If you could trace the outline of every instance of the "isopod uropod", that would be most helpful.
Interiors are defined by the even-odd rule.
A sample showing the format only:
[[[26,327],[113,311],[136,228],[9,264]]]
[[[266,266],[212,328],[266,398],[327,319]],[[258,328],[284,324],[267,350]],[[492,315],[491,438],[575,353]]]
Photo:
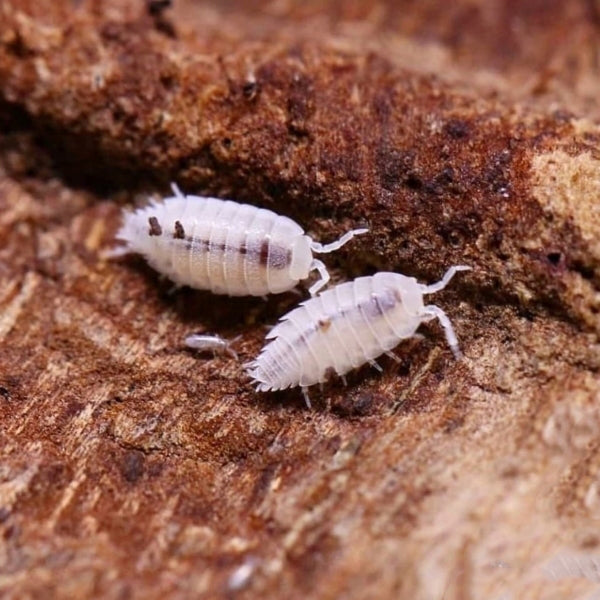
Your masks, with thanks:
[[[292,289],[313,270],[317,270],[322,278],[308,289],[312,296],[329,282],[329,274],[323,262],[313,257],[313,253],[327,253],[337,250],[355,236],[367,232],[364,228],[349,231],[334,243],[323,245],[312,240],[295,221],[266,209],[231,201],[183,194],[176,185],[171,184],[175,195],[125,215],[123,224],[116,237],[127,244],[124,249],[114,251],[113,255],[135,252],[143,255],[151,266],[177,284],[233,296],[248,295],[262,296],[268,293],[279,293]]]
[[[382,272],[338,285],[306,301],[285,315],[266,337],[269,341],[256,359],[246,365],[248,373],[256,385],[257,391],[273,391],[301,385],[306,402],[311,407],[306,388],[314,384],[325,382],[332,371],[341,376],[367,362],[380,369],[374,359],[384,353],[393,355],[390,351],[402,340],[413,336],[421,323],[437,318],[445,331],[447,341],[455,356],[460,357],[458,342],[450,321],[442,309],[435,305],[424,305],[423,296],[441,291],[458,271],[469,270],[469,266],[452,266],[440,281],[431,285],[421,284],[414,278],[391,272]]]

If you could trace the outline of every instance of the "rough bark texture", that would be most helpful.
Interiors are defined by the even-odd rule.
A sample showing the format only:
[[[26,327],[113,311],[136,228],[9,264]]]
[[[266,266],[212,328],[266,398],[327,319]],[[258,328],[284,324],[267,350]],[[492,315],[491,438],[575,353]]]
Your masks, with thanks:
[[[175,2],[173,8],[132,0],[1,0],[0,10],[0,589],[7,598],[270,598],[551,599],[597,597],[600,553],[600,139],[598,97],[600,9],[596,1],[486,0],[375,2]],[[297,390],[257,396],[244,378],[241,364],[229,357],[201,358],[182,347],[183,335],[193,330],[243,337],[236,345],[243,361],[256,356],[268,326],[299,300],[293,293],[268,299],[227,299],[185,289],[175,292],[139,260],[105,261],[121,208],[167,190],[170,179],[190,191],[251,202],[291,216],[324,242],[366,221],[371,231],[328,259],[338,279],[392,269],[433,282],[452,264],[473,265],[435,299],[453,319],[466,358],[455,362],[437,325],[423,326],[424,338],[399,345],[400,365],[383,359],[383,376],[366,367],[312,395],[317,408],[307,411]]]

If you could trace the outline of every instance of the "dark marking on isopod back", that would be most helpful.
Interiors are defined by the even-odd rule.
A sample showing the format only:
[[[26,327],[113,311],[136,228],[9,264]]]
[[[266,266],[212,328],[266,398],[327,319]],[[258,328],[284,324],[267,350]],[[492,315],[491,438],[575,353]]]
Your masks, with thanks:
[[[148,218],[149,226],[149,235],[152,236],[161,236],[162,234],[162,228],[159,223],[157,218],[154,216]]]
[[[348,318],[352,319],[352,314],[357,315],[363,315],[368,319],[375,319],[394,309],[401,300],[395,296],[394,290],[389,289],[377,294],[373,293],[368,300],[331,314],[314,322],[308,324],[302,332],[290,342],[293,347],[301,347],[307,345],[314,334],[318,332],[326,332],[331,326],[333,322]]]
[[[242,255],[247,256],[246,260],[256,262],[269,268],[278,269],[284,269],[290,265],[292,256],[291,251],[285,248],[273,244],[268,240],[263,240],[260,245],[248,244],[243,243],[238,246],[229,246],[225,243],[211,243],[207,240],[190,236],[186,236],[183,227],[179,221],[175,221],[174,239],[184,239],[186,242],[186,249],[190,250],[193,247],[195,251],[204,252],[236,252]]]
[[[263,265],[267,265],[269,257],[269,241],[267,240],[263,240],[263,241],[260,248],[259,263]]]
[[[322,319],[318,321],[319,328],[323,331],[326,332],[331,326],[331,320],[329,319]]]
[[[259,263],[269,268],[278,269],[283,269],[289,266],[291,262],[291,251],[271,243],[267,238],[261,244],[259,254]],[[240,252],[244,253],[248,253],[248,249],[244,246],[240,248]]]
[[[176,239],[185,239],[185,231],[180,221],[176,220],[174,225],[174,229],[173,238]]]
[[[387,290],[383,293],[379,294],[372,294],[371,299],[363,305],[363,309],[366,316],[373,318],[377,318],[387,312],[393,310],[396,305],[396,298],[392,290]]]

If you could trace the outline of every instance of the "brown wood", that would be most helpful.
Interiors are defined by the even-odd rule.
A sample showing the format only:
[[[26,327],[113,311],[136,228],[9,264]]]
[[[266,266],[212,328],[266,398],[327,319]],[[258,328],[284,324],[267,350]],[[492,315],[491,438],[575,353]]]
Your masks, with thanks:
[[[507,1],[405,2],[196,2],[152,3],[129,0],[3,0],[0,8],[0,591],[12,598],[273,598],[376,599],[587,598],[599,587],[600,524],[600,284],[598,11],[594,2]],[[310,394],[315,410],[306,410],[300,391],[254,394],[240,366],[259,352],[267,327],[299,301],[294,294],[262,299],[226,298],[184,289],[175,291],[139,259],[105,260],[122,208],[165,193],[172,179],[186,191],[249,202],[291,216],[324,243],[365,222],[371,230],[327,259],[338,281],[378,270],[395,270],[435,282],[452,263],[473,265],[434,299],[452,318],[466,358],[455,362],[438,325],[422,326],[424,337],[398,346],[399,364],[385,358],[383,375],[367,367]],[[182,341],[193,330],[235,338],[240,358],[197,356]]]

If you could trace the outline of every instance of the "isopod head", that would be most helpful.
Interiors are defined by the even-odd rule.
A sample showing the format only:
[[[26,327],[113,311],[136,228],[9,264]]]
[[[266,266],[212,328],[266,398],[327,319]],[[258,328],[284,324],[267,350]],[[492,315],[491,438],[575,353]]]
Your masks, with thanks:
[[[424,307],[423,294],[423,285],[418,283],[415,277],[409,277],[399,273],[394,273],[389,272],[385,273],[381,273],[377,275],[377,285],[384,289],[393,289],[396,296],[401,302],[402,309],[408,315],[416,316],[421,315]]]
[[[311,239],[305,235],[297,237],[291,249],[291,259],[289,269],[289,274],[291,278],[297,281],[301,281],[307,279],[311,270],[313,259],[311,248]]]

